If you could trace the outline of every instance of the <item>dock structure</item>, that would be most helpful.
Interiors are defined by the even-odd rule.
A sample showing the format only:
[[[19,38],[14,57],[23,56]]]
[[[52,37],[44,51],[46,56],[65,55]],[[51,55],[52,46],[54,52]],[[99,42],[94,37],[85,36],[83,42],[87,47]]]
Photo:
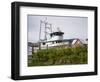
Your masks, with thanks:
[[[28,52],[32,52],[31,53],[30,55],[35,53],[33,52],[37,52],[38,49],[39,51],[39,43],[36,43],[28,42]]]

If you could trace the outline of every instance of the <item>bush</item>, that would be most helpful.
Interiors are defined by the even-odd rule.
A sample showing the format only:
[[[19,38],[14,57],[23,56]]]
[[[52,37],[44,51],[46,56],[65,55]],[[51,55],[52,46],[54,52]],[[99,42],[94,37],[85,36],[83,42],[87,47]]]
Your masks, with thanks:
[[[31,61],[32,62],[27,65],[30,66],[41,66],[54,65],[58,65],[73,64],[86,64],[87,62],[87,47],[86,47],[78,46],[80,47],[70,48],[63,48],[65,47],[59,48],[52,48],[40,50],[37,51],[37,53],[35,53],[32,55],[33,57]]]

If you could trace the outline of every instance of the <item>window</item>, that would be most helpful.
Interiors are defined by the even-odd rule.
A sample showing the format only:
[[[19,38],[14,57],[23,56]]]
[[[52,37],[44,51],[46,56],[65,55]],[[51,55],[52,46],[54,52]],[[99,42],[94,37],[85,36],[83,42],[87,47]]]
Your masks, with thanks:
[[[45,43],[42,44],[45,45]]]
[[[54,44],[54,42],[51,43]]]

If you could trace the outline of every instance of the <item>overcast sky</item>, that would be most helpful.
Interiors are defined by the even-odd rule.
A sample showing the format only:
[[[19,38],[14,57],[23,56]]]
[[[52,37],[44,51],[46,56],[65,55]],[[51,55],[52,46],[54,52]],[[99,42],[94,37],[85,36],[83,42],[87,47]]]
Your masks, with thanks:
[[[28,20],[28,42],[35,42],[39,41],[39,36],[40,24],[40,20],[45,20],[47,17],[47,22],[51,23],[52,25],[52,30],[54,31],[58,30],[57,29],[58,26],[63,33],[64,31],[64,39],[68,39],[77,38],[84,40],[84,39],[88,38],[87,31],[88,33],[88,18],[86,17],[71,17],[65,16],[67,17],[63,16],[65,17],[61,16],[46,16],[32,15],[28,15],[27,22]]]

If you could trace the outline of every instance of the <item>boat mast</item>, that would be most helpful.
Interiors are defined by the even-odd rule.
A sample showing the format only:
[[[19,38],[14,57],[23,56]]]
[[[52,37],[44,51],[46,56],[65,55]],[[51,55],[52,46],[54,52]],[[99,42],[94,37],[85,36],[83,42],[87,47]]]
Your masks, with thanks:
[[[41,49],[41,45],[40,47],[41,43],[41,41],[47,41],[48,39],[48,34],[50,37],[50,33],[52,33],[52,24],[48,22],[47,21],[47,16],[44,21],[42,20],[40,20],[40,25],[39,38],[39,49]],[[41,36],[43,36],[42,33],[43,31],[44,33],[44,37],[43,40]],[[44,24],[44,26],[41,25]]]

